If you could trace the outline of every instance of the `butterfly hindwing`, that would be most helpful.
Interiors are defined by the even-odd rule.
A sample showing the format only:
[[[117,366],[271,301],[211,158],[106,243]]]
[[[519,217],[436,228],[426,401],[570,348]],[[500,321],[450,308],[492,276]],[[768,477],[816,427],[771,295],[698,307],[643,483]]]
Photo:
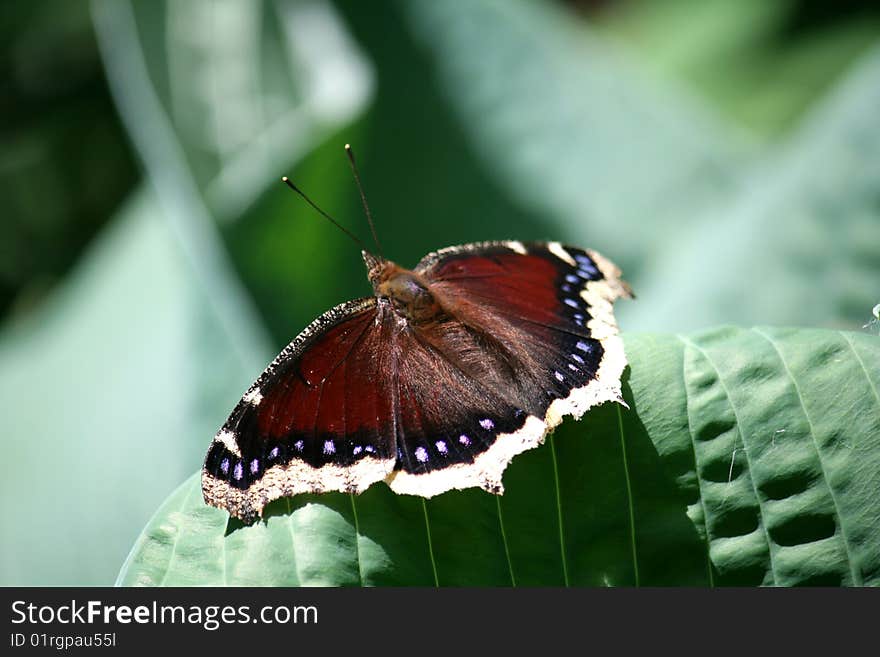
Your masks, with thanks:
[[[431,496],[453,488],[481,487],[498,493],[501,488],[500,471],[485,464],[485,456],[501,433],[510,433],[522,428],[527,414],[506,393],[487,379],[486,362],[494,362],[487,352],[470,363],[467,355],[476,354],[479,346],[472,337],[456,333],[453,327],[432,330],[437,344],[432,344],[417,330],[404,331],[399,337],[400,361],[399,372],[398,429],[396,437],[398,456],[397,469],[388,482],[396,492]]]

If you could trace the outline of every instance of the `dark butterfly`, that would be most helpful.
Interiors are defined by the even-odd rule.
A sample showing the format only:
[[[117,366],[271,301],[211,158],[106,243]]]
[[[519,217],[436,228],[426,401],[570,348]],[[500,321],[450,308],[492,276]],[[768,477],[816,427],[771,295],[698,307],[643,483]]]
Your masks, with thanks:
[[[617,268],[600,254],[554,243],[506,242],[487,242],[451,247],[429,254],[411,271],[362,251],[375,296],[343,303],[319,317],[282,351],[244,395],[214,439],[204,463],[202,484],[205,501],[249,523],[257,518],[270,500],[299,493],[337,491],[356,493],[383,479],[395,492],[429,497],[451,489],[475,487],[502,494],[502,472],[515,455],[539,445],[565,414],[579,417],[589,408],[605,401],[620,401],[620,378],[626,362],[612,307],[614,299],[631,295]]]

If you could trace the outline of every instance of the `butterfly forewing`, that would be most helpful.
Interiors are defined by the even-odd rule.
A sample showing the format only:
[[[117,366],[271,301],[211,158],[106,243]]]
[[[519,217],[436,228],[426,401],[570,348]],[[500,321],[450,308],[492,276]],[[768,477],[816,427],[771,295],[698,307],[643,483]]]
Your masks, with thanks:
[[[372,298],[341,305],[319,318],[276,358],[243,398],[213,442],[203,469],[203,490],[207,501],[247,521],[256,518],[271,499],[306,492],[346,491],[357,492],[388,475],[395,463],[390,365],[385,360],[381,346],[389,339],[384,325],[377,323],[377,301]]]

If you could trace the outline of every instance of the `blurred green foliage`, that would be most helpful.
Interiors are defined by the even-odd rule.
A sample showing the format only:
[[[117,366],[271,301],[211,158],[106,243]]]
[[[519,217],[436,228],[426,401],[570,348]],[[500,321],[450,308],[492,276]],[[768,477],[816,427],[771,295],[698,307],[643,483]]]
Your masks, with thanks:
[[[880,104],[880,13],[875,2],[642,0],[591,2],[475,0],[471,2],[192,1],[55,1],[3,4],[0,188],[5,199],[0,246],[0,307],[7,317],[0,339],[0,391],[7,423],[2,442],[15,466],[0,486],[3,513],[17,533],[4,533],[0,579],[3,584],[108,584],[153,509],[200,463],[202,453],[233,403],[270,357],[311,319],[334,304],[369,292],[356,247],[276,182],[287,173],[334,217],[364,237],[368,234],[341,145],[352,142],[387,255],[407,266],[435,248],[483,238],[553,238],[599,249],[623,266],[640,299],[619,309],[623,330],[689,330],[721,323],[791,324],[860,329],[880,295],[880,136],[876,109]]]
[[[661,0],[642,2],[616,3],[602,24],[609,32],[635,46],[647,64],[669,78],[683,80],[694,87],[719,111],[747,128],[752,136],[763,141],[770,141],[795,126],[806,107],[817,97],[831,89],[838,77],[854,60],[875,44],[880,24],[880,13],[876,3],[864,0],[776,0],[772,2],[761,0],[708,0],[700,3],[687,0]]]
[[[55,0],[35,3],[3,3],[0,7],[0,154],[0,195],[3,199],[3,219],[0,230],[0,315],[30,311],[70,268],[89,241],[109,219],[138,179],[134,159],[110,98],[93,34],[88,3]]]

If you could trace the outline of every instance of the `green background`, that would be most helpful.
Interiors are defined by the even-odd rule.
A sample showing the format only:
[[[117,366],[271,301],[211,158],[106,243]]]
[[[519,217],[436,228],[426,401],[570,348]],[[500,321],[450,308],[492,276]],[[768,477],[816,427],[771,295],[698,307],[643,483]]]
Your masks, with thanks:
[[[0,489],[5,524],[0,569],[1,584],[112,584],[133,543],[161,503],[198,468],[211,437],[239,396],[271,357],[319,312],[369,291],[357,248],[276,181],[287,173],[337,220],[365,238],[368,232],[341,145],[353,144],[386,254],[406,266],[441,246],[483,239],[555,239],[599,250],[622,266],[639,299],[617,305],[629,350],[633,331],[654,335],[698,331],[722,324],[813,327],[878,335],[870,311],[880,298],[880,13],[872,2],[672,0],[615,2],[445,1],[360,2],[192,0],[188,2],[58,1],[3,4],[0,182],[4,201],[0,231],[0,382],[5,470]],[[872,528],[875,511],[854,525]],[[657,441],[644,454],[664,455]],[[629,574],[608,583],[636,583]]]

